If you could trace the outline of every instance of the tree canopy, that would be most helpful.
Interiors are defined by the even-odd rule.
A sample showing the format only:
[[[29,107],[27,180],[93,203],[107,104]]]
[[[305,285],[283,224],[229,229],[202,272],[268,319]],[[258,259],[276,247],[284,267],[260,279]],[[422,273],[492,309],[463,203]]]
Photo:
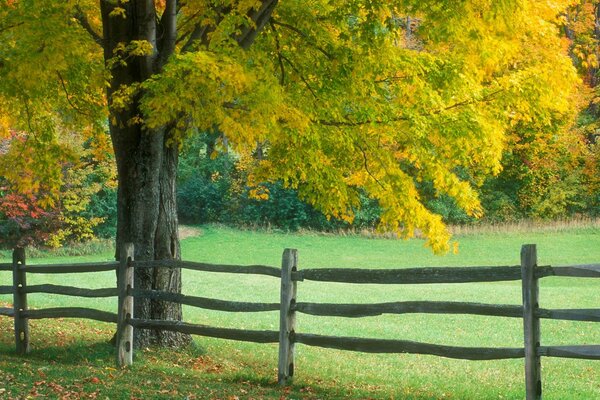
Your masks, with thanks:
[[[169,128],[166,144],[176,149],[187,136],[203,130],[218,130],[240,157],[245,158],[257,196],[265,195],[261,183],[279,180],[330,216],[352,221],[362,191],[379,202],[382,210],[380,227],[408,237],[421,230],[435,252],[448,250],[450,236],[439,215],[424,206],[421,182],[433,184],[434,195],[449,195],[470,215],[480,215],[481,208],[475,187],[485,176],[499,172],[502,152],[513,131],[552,132],[552,127],[572,121],[574,113],[572,97],[577,78],[560,33],[564,12],[573,1],[519,0],[418,1],[328,0],[297,1],[239,0],[88,1],[1,0],[0,5],[0,122],[3,138],[13,129],[27,134],[25,144],[38,158],[23,166],[18,150],[0,159],[1,175],[33,192],[43,192],[49,203],[61,183],[60,162],[79,141],[63,140],[70,135],[79,135],[105,158],[111,150],[106,127],[138,126],[149,131]],[[114,78],[135,63],[137,71],[118,81]],[[136,28],[133,38],[122,33],[124,21]],[[252,157],[258,146],[264,157]]]

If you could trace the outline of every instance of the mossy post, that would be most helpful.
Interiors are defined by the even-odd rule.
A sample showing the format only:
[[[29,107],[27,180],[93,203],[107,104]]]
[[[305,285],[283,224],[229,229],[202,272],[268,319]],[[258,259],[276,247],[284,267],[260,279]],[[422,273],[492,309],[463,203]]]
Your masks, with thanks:
[[[29,338],[29,330],[28,319],[22,315],[27,312],[27,308],[26,277],[25,267],[26,263],[25,248],[15,248],[13,251],[13,296],[14,318],[14,328],[16,348],[17,354],[24,354],[28,353],[30,349]]]
[[[292,272],[297,271],[297,250],[293,249],[285,249],[282,258],[280,310],[279,352],[278,373],[278,384],[285,385],[293,377],[294,371],[294,343],[295,323],[296,319],[295,312],[292,308],[296,300],[297,284],[292,279]]]
[[[127,321],[133,317],[134,309],[134,302],[130,292],[134,285],[134,269],[131,264],[134,258],[134,247],[132,243],[126,243],[121,250],[117,284],[118,284],[118,307],[117,334],[117,367],[123,367],[132,365],[133,359],[133,328]]]
[[[538,315],[539,305],[538,300],[539,286],[539,282],[535,272],[537,264],[537,256],[536,245],[532,244],[522,245],[521,254],[522,286],[523,298],[524,345],[525,351],[525,362],[526,396],[526,400],[536,400],[542,398],[541,370],[541,359],[538,350],[540,346],[540,320]]]

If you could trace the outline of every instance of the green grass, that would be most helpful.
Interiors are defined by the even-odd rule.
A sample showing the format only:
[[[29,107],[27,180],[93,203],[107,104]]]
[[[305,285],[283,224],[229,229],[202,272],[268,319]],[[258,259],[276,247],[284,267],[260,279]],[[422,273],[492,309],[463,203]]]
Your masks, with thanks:
[[[67,392],[76,397],[121,398],[227,398],[386,399],[519,399],[524,397],[523,360],[487,361],[466,361],[419,355],[377,355],[313,348],[298,344],[296,351],[296,377],[290,389],[276,386],[277,345],[264,345],[195,337],[196,347],[177,352],[155,349],[138,352],[132,369],[125,371],[114,371],[112,349],[106,342],[112,336],[112,325],[76,320],[51,320],[31,321],[32,355],[17,358],[13,353],[12,320],[0,316],[0,398],[26,395],[32,391],[56,397]],[[283,248],[298,248],[300,268],[331,267],[394,268],[424,266],[519,265],[520,245],[527,243],[537,243],[539,265],[600,263],[600,230],[596,227],[554,232],[533,232],[470,234],[460,237],[460,253],[441,257],[432,255],[419,240],[404,241],[311,234],[298,235],[244,231],[209,226],[202,228],[202,234],[182,241],[183,259],[216,263],[280,265]],[[522,328],[520,319],[451,315],[442,316],[414,314],[350,319],[298,315],[298,331],[331,335],[406,339],[440,344],[470,346],[522,346]],[[441,285],[355,285],[300,282],[298,288],[298,301],[343,302],[374,302],[416,300],[446,300],[520,304],[521,294],[520,283],[453,284]],[[275,278],[184,271],[184,294],[234,300],[279,302],[279,281]],[[600,399],[600,362],[542,358],[542,371],[545,399]],[[541,281],[540,306],[546,308],[598,308],[598,281],[590,279],[545,278]],[[185,307],[185,321],[227,327],[278,330],[278,313],[232,314]],[[542,320],[542,344],[600,344],[600,324]],[[114,286],[114,273],[28,276],[28,284],[45,282],[90,287]],[[97,300],[45,295],[29,295],[30,307],[53,307],[77,304],[115,311],[115,300]],[[29,263],[74,262],[111,259],[111,251],[97,256],[35,258]],[[10,274],[0,272],[0,285],[10,283]],[[0,303],[12,301],[9,296],[0,296]]]

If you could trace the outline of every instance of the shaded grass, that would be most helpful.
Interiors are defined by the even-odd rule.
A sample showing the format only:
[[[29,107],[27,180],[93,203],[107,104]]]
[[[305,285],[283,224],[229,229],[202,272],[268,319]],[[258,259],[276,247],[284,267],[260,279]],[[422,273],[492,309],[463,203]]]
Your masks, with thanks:
[[[58,389],[47,382],[53,382],[82,396],[118,398],[236,398],[343,398],[450,399],[524,398],[523,360],[473,362],[418,355],[376,355],[297,346],[295,382],[291,388],[283,389],[276,386],[277,346],[196,337],[198,347],[176,352],[154,349],[136,353],[134,367],[129,371],[114,371],[112,349],[106,344],[112,333],[112,326],[85,321],[32,321],[33,354],[23,359],[12,354],[12,320],[0,317],[0,371],[14,375],[6,389],[13,396],[35,390],[51,397]],[[240,231],[209,226],[203,227],[201,236],[186,238],[182,244],[184,259],[219,263],[279,265],[284,247],[299,248],[300,268],[325,267],[388,268],[418,266],[518,265],[520,246],[525,243],[537,243],[540,264],[600,263],[600,233],[598,229],[579,229],[571,231],[462,236],[460,253],[439,257],[431,255],[420,240],[400,241],[310,234],[294,235]],[[522,347],[522,327],[519,319],[470,316],[413,314],[350,319],[298,315],[298,331],[331,335],[406,339],[447,345]],[[415,300],[446,300],[520,304],[521,294],[520,282],[431,285],[350,285],[301,281],[298,288],[298,301],[341,302],[373,302]],[[184,271],[184,293],[230,300],[277,302],[279,298],[279,281],[275,278]],[[545,399],[583,399],[600,398],[600,386],[596,377],[600,371],[600,362],[544,358],[542,362]],[[541,281],[541,308],[598,308],[598,281],[563,278],[546,278]],[[278,330],[278,313],[232,314],[184,307],[186,321],[216,326]],[[542,320],[542,344],[600,344],[600,324]],[[114,273],[61,276],[28,276],[30,284],[45,282],[92,287],[114,286]],[[47,295],[30,295],[30,306],[44,307],[88,304],[92,307],[114,311],[117,302],[110,299],[89,300]],[[34,262],[65,262],[60,258],[48,258]],[[10,274],[0,272],[0,279],[9,282]],[[47,378],[41,379],[37,374],[40,368]]]

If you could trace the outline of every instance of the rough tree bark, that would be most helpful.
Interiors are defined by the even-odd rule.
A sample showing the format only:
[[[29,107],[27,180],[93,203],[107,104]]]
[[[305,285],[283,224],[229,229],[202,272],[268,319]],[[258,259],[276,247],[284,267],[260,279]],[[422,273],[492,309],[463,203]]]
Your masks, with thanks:
[[[129,109],[117,110],[112,107],[113,96],[118,89],[124,86],[142,82],[161,70],[160,59],[166,60],[168,56],[160,57],[156,34],[157,30],[156,14],[153,0],[143,0],[119,4],[125,11],[125,17],[109,15],[117,5],[102,0],[103,39],[104,55],[107,64],[115,55],[115,48],[120,43],[129,43],[133,40],[146,40],[156,49],[154,54],[127,60],[127,64],[116,63],[111,70],[112,75],[108,93],[110,112],[110,132],[116,160],[119,186],[118,197],[117,250],[126,242],[135,243],[135,260],[180,259],[180,253],[175,192],[175,181],[177,173],[177,148],[166,144],[171,134],[168,127],[155,130],[149,130],[133,122],[140,113],[135,98]],[[159,289],[174,292],[181,292],[181,271],[177,269],[136,270],[135,286],[141,289]],[[162,302],[136,299],[134,313],[141,318],[181,320],[181,305]],[[153,344],[168,346],[180,346],[190,341],[189,336],[175,333],[143,330],[136,330],[135,346],[147,346]],[[172,53],[173,49],[164,48]]]
[[[110,132],[117,166],[118,180],[118,195],[117,250],[123,243],[130,242],[135,244],[135,259],[140,261],[151,260],[180,259],[176,197],[176,184],[178,153],[176,146],[167,145],[172,134],[172,127],[166,126],[152,131],[134,122],[141,113],[139,109],[139,93],[126,110],[113,107],[113,98],[120,87],[143,82],[154,74],[159,73],[174,51],[177,37],[177,16],[179,5],[177,0],[167,0],[165,9],[159,20],[153,0],[133,0],[118,3],[105,0],[100,0],[103,28],[103,36],[100,42],[104,50],[104,57],[107,67],[116,55],[116,49],[119,44],[129,44],[133,40],[144,40],[153,45],[154,52],[148,55],[128,58],[125,63],[114,63],[111,67],[111,78],[107,93],[110,115]],[[180,293],[182,282],[180,269],[136,270],[135,287],[142,289],[157,289]],[[182,320],[181,305],[166,302],[135,299],[134,312],[138,318]],[[241,29],[235,38],[243,48],[248,48],[269,19],[278,0],[264,0],[260,8],[249,12],[248,16],[256,24]],[[189,343],[191,336],[172,332],[136,330],[135,347],[154,345],[176,347]],[[208,44],[209,28],[198,25],[183,46],[183,51],[193,51],[197,45]],[[110,15],[117,7],[124,9],[124,13]]]

